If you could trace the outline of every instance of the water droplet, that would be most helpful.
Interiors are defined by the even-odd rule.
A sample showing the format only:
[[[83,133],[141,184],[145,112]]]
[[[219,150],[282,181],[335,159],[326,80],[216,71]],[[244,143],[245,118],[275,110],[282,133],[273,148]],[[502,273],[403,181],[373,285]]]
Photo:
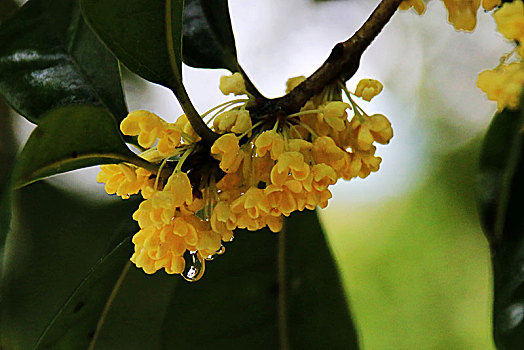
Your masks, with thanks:
[[[199,280],[203,276],[205,269],[205,259],[202,258],[201,254],[197,251],[187,251],[184,253],[185,267],[182,273],[182,277],[186,280],[191,282],[195,282]]]

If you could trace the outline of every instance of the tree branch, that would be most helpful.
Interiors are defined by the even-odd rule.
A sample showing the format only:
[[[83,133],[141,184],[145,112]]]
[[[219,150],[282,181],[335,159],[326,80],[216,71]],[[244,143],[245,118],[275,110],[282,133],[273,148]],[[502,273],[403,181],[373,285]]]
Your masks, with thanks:
[[[402,0],[382,0],[381,2],[357,32],[350,38],[344,42],[336,44],[330,55],[320,68],[298,86],[286,95],[275,99],[270,99],[261,104],[255,106],[251,108],[254,119],[267,115],[274,115],[278,113],[292,114],[298,112],[303,105],[313,96],[319,93],[328,85],[333,83],[338,80],[346,81],[353,76],[359,67],[360,59],[363,53],[393,16]]]

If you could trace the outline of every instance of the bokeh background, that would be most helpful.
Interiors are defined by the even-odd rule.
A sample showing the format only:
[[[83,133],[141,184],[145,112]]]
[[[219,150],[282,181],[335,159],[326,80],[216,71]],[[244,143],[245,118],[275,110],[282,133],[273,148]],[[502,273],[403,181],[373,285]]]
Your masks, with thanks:
[[[492,16],[479,11],[478,27],[474,33],[457,33],[446,20],[446,12],[442,1],[431,0],[425,15],[419,16],[411,11],[397,13],[362,58],[361,67],[347,85],[353,89],[361,78],[374,78],[384,82],[385,90],[370,103],[363,102],[362,107],[369,113],[383,113],[391,120],[396,135],[389,145],[380,147],[377,152],[383,159],[381,170],[364,180],[343,181],[335,186],[329,207],[320,213],[341,271],[351,307],[365,349],[494,349],[491,339],[491,272],[488,245],[482,234],[475,205],[475,184],[479,151],[483,135],[496,108],[475,85],[477,75],[482,70],[496,66],[501,55],[511,50],[511,45],[496,33]],[[371,13],[378,1],[356,0],[315,2],[310,0],[262,1],[230,0],[230,8],[240,62],[258,88],[269,98],[282,95],[288,77],[310,74],[325,60],[334,44],[348,38]],[[172,122],[182,112],[171,92],[125,72],[125,87],[129,109],[148,109]],[[219,77],[227,72],[223,70],[200,70],[184,67],[184,77],[191,97],[200,113],[227,99],[217,89]],[[12,113],[9,119],[4,108],[0,113],[2,120],[0,140],[2,178],[6,174],[13,150],[22,146],[33,128],[30,123]],[[49,182],[95,202],[113,201],[95,181],[98,169],[94,167],[54,177]]]

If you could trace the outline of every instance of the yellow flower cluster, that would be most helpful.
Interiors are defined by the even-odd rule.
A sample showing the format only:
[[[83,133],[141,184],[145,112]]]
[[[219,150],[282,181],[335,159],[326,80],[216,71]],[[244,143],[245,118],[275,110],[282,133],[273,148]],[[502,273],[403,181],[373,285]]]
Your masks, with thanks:
[[[494,69],[490,70],[486,70],[480,73],[477,82],[477,86],[487,94],[488,99],[496,101],[498,106],[499,112],[505,108],[515,109],[519,107],[524,79],[524,66],[522,59],[524,56],[522,45],[524,38],[524,5],[522,0],[517,0],[510,3],[506,3],[496,11],[493,15],[499,31],[506,39],[518,42],[516,61],[511,63],[504,62],[512,55],[503,56],[499,65]]]
[[[180,274],[190,281],[198,280],[204,271],[206,261],[223,252],[223,243],[233,240],[233,231],[238,228],[257,230],[267,226],[273,233],[281,230],[284,217],[296,211],[326,207],[332,195],[329,187],[341,179],[363,178],[379,169],[381,158],[375,155],[376,143],[387,144],[394,134],[387,118],[380,114],[368,115],[355,103],[354,96],[368,101],[381,92],[383,84],[370,78],[360,81],[354,94],[350,93],[341,82],[329,87],[308,101],[298,113],[287,115],[265,115],[253,117],[247,108],[249,99],[239,99],[217,106],[202,116],[213,115],[206,121],[220,137],[209,147],[201,144],[184,115],[171,125],[151,112],[141,111],[132,112],[121,122],[121,130],[126,135],[138,136],[138,143],[147,150],[140,155],[160,167],[157,175],[128,164],[104,165],[96,180],[105,183],[106,191],[126,198],[141,191],[145,199],[133,216],[141,230],[132,238],[136,249],[131,260],[148,274],[163,268],[169,274]],[[220,88],[224,94],[238,94],[245,93],[245,84],[240,74],[221,78]],[[297,77],[289,80],[287,86],[288,92],[305,79]],[[348,103],[341,101],[342,91],[347,95]],[[348,119],[348,111],[352,111],[352,117]]]
[[[477,18],[477,14],[481,1],[481,0],[442,0],[448,12],[448,21],[453,25],[456,30],[473,31],[476,26]],[[426,8],[425,2],[422,0],[404,0],[399,7],[400,10],[406,10],[413,8],[420,16],[425,12]],[[484,10],[489,11],[493,9],[501,4],[501,0],[482,0],[482,4]]]

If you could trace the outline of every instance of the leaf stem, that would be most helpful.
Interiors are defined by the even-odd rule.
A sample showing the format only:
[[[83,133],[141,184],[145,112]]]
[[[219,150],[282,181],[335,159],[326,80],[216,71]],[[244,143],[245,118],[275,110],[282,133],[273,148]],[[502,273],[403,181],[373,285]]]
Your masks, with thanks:
[[[193,105],[182,82],[181,63],[177,60],[176,55],[173,35],[172,0],[166,0],[166,38],[170,63],[173,76],[170,80],[170,88],[177,98],[192,127],[195,131],[206,143],[211,144],[220,136],[213,132],[205,123]]]
[[[89,345],[88,350],[93,350],[107,315],[114,300],[131,266],[131,262],[127,261],[122,270],[105,304],[97,324],[96,327],[95,332],[91,340]]]

